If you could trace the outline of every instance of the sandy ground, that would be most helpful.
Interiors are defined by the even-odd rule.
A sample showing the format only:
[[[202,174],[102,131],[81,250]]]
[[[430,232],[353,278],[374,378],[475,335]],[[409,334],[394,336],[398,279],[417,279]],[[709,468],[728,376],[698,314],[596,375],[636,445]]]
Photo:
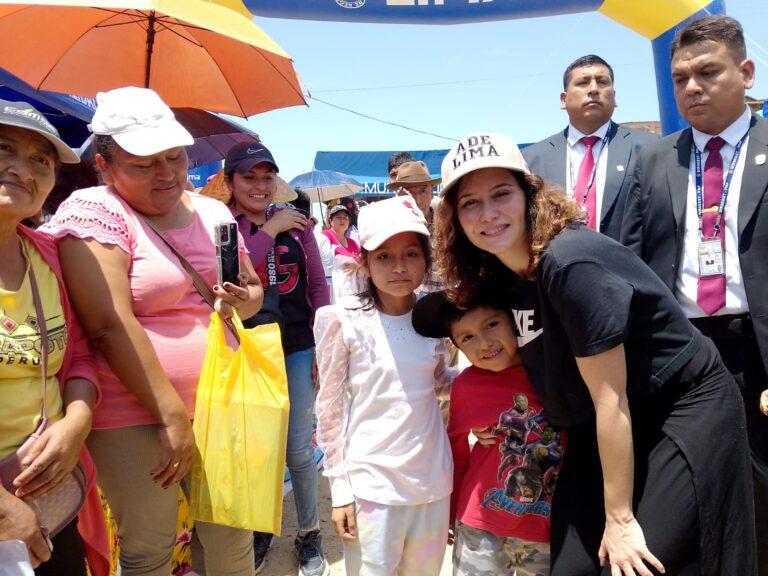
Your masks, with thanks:
[[[297,532],[297,522],[293,494],[287,495],[284,501],[282,536],[273,540],[273,546],[268,556],[265,569],[261,572],[260,576],[296,576],[298,572],[298,564],[294,551],[293,542]],[[345,576],[341,543],[334,531],[330,521],[331,511],[331,502],[329,485],[326,479],[321,477],[319,483],[319,510],[324,552],[331,568],[330,576]],[[451,576],[451,548],[448,547],[440,576]],[[199,572],[203,576],[203,571],[199,569],[201,562],[197,561],[197,553],[192,564]]]

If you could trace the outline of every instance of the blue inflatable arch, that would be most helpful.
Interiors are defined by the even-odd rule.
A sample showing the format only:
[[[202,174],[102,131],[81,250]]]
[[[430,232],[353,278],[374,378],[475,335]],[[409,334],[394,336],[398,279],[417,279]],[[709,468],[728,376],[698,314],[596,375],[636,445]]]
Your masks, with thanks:
[[[429,24],[450,24],[536,17],[593,11],[598,11],[650,40],[653,49],[662,132],[667,134],[687,126],[676,110],[669,70],[669,49],[676,30],[687,23],[704,15],[725,13],[724,0],[458,0],[244,0],[244,4],[253,14],[264,17],[353,22]]]

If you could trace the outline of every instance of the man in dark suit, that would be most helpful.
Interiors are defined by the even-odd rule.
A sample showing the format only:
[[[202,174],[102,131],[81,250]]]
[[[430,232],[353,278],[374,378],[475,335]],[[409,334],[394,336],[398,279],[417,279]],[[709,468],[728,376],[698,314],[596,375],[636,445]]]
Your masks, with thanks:
[[[619,238],[625,200],[639,148],[657,140],[655,135],[642,131],[625,128],[611,121],[615,106],[614,74],[609,64],[597,55],[588,55],[578,59],[568,66],[563,77],[564,91],[560,96],[561,106],[568,114],[569,124],[566,129],[522,150],[523,155],[531,171],[560,186],[583,206],[589,218],[588,225],[615,239]]]
[[[768,121],[752,115],[744,100],[746,90],[753,86],[755,65],[747,58],[742,28],[738,22],[726,16],[707,16],[680,30],[673,42],[671,66],[677,107],[691,127],[649,146],[640,155],[627,201],[621,239],[647,263],[674,293],[691,322],[714,341],[726,365],[743,392],[748,433],[753,462],[759,574],[768,576],[768,200]],[[740,415],[734,415],[734,429],[740,425]],[[729,489],[727,479],[723,479],[723,490]]]

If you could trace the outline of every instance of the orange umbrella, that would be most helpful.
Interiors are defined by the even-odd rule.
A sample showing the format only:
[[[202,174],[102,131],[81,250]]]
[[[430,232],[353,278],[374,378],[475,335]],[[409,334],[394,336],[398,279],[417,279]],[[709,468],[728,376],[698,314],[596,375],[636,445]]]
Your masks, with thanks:
[[[169,106],[198,108],[245,117],[277,108],[306,104],[290,57],[264,32],[249,19],[234,10],[240,2],[232,0],[42,0],[34,4],[0,4],[0,65],[37,89],[93,97],[97,92],[128,85],[144,86],[154,89]]]

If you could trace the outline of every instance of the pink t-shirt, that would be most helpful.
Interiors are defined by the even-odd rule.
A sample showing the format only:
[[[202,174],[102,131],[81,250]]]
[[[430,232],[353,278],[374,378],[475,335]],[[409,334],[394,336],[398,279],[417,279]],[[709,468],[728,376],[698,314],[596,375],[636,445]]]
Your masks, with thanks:
[[[132,257],[129,277],[134,315],[147,333],[166,375],[183,400],[191,419],[194,413],[196,390],[206,348],[206,334],[212,310],[195,289],[191,278],[167,246],[134,210],[116,194],[103,186],[75,191],[59,208],[53,219],[43,227],[45,231],[57,237],[71,236],[94,239],[103,244],[114,244]],[[213,232],[215,223],[233,220],[231,214],[222,202],[187,191],[195,213],[192,223],[183,228],[163,232],[163,236],[179,251],[212,287],[217,281],[216,252]],[[156,421],[114,374],[104,356],[96,348],[95,352],[102,392],[102,401],[94,413],[93,429],[105,429],[156,423]]]
[[[329,229],[323,231],[322,232],[330,241],[334,250],[334,255],[341,254],[356,259],[358,258],[361,252],[360,246],[351,238],[347,237],[348,248],[343,246],[333,231]]]

